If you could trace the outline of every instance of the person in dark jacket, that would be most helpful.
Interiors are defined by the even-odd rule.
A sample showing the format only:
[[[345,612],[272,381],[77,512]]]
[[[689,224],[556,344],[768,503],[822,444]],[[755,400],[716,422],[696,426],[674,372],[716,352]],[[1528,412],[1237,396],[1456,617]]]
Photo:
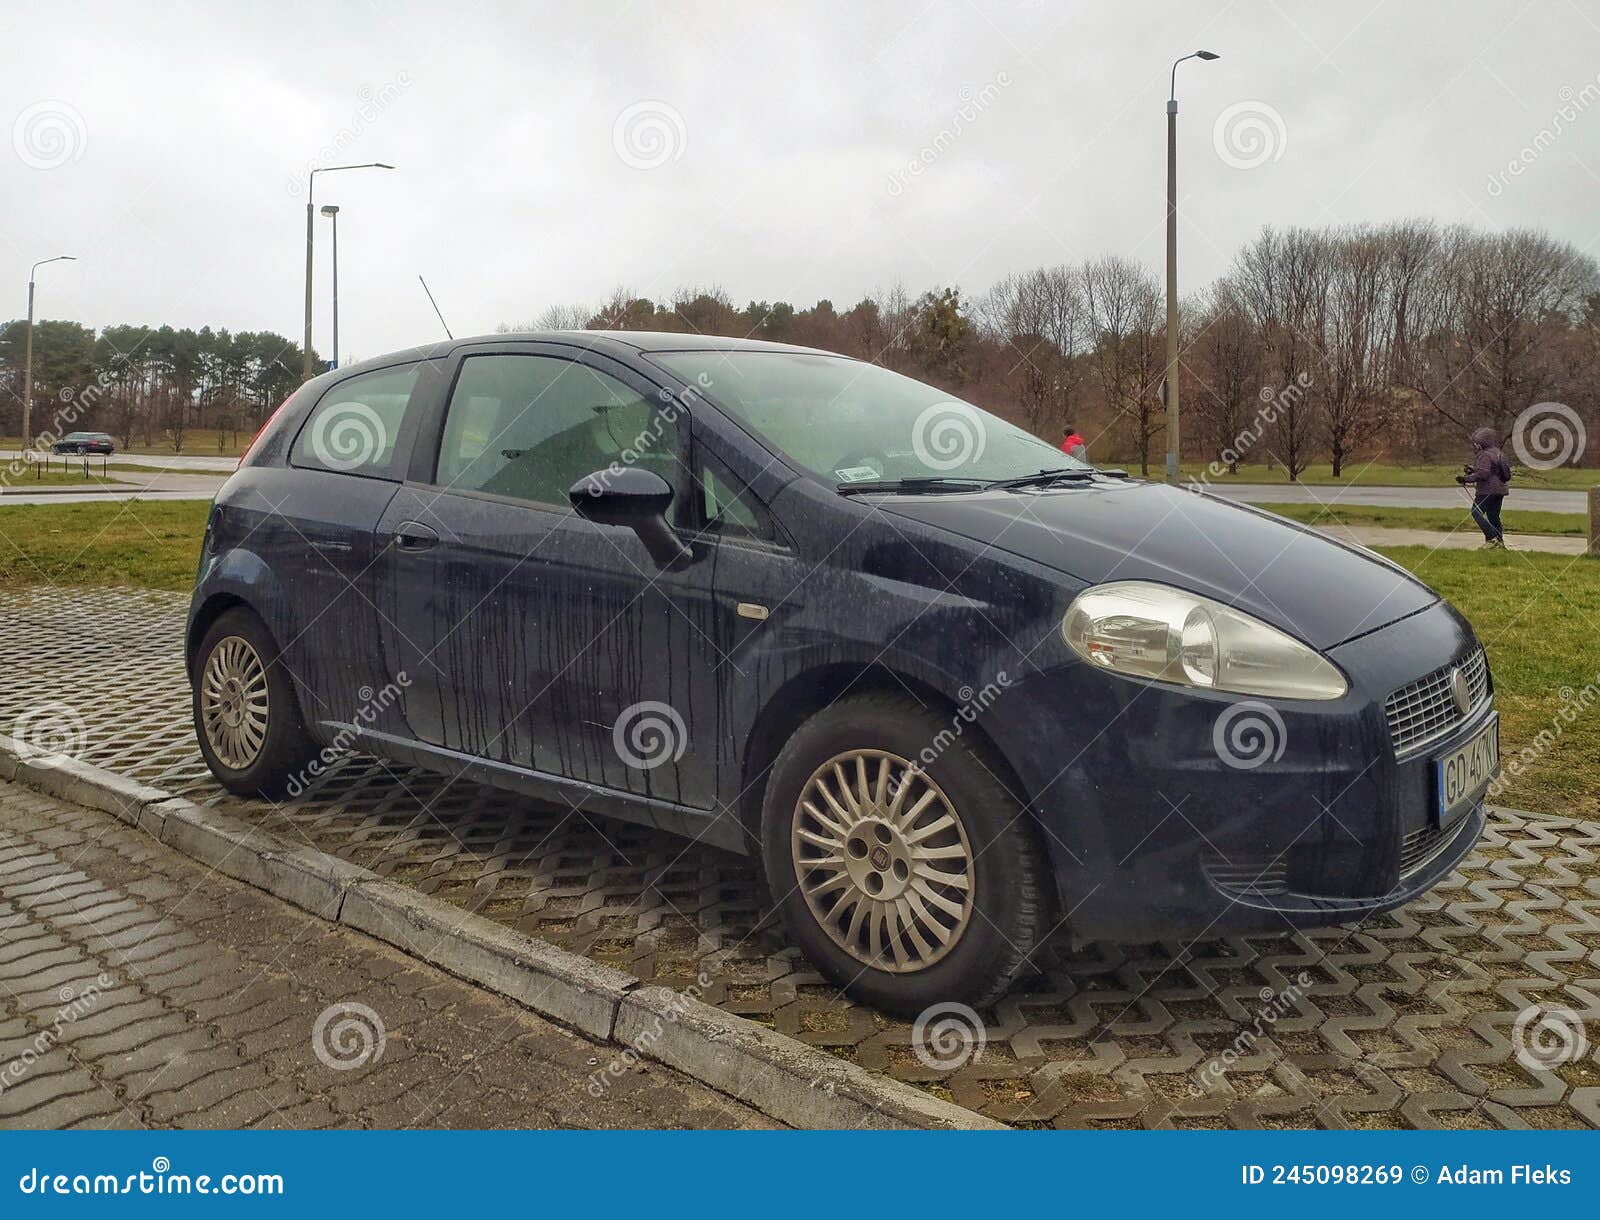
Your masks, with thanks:
[[[1471,437],[1475,453],[1473,462],[1463,467],[1464,473],[1456,478],[1457,482],[1473,488],[1472,516],[1485,535],[1485,548],[1505,546],[1501,520],[1501,506],[1508,492],[1511,469],[1500,448],[1498,435],[1491,428],[1479,428]]]

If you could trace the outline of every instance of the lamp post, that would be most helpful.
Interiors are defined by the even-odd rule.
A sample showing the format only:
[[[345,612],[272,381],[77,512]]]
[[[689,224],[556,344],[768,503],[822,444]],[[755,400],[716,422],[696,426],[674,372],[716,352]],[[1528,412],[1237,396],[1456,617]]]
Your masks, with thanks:
[[[308,175],[308,191],[306,209],[306,263],[305,272],[303,380],[308,380],[313,376],[312,359],[312,334],[313,300],[312,294],[314,229],[315,208],[313,200],[315,176],[320,173],[369,168],[393,170],[395,166],[385,163],[365,163],[357,165],[347,165],[312,168]]]
[[[1179,315],[1177,281],[1176,125],[1178,109],[1175,91],[1176,67],[1192,57],[1208,62],[1220,58],[1218,54],[1200,49],[1173,62],[1167,110],[1166,265],[1166,291],[1167,367],[1163,385],[1166,416],[1166,477],[1170,483],[1178,480],[1180,444],[1179,365]]]
[[[320,210],[323,216],[330,219],[332,228],[332,368],[339,368],[339,329],[337,220],[340,209],[337,205],[324,205]]]
[[[24,452],[30,447],[31,433],[31,407],[33,368],[32,362],[35,286],[35,274],[38,267],[57,261],[76,261],[75,256],[60,255],[36,262],[30,269],[28,289],[27,323],[25,345],[24,378],[20,448]]]

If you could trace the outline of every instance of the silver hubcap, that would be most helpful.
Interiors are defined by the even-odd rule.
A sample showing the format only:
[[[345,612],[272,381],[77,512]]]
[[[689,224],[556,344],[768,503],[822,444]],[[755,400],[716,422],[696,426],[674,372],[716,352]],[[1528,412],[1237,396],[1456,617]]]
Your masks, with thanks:
[[[879,750],[855,750],[836,756],[817,768],[802,791],[795,810],[791,843],[797,879],[810,911],[835,944],[862,963],[891,973],[910,973],[928,968],[952,950],[971,921],[974,860],[960,815],[940,787],[902,757]]]
[[[268,686],[264,667],[255,649],[243,637],[229,636],[221,640],[210,654],[203,669],[200,700],[204,731],[212,751],[223,764],[233,770],[244,770],[254,762],[264,744],[268,723]]]

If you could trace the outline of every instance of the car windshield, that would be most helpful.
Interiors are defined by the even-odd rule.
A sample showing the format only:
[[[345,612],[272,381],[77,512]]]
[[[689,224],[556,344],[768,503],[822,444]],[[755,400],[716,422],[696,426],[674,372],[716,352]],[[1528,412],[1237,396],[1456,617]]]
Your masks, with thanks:
[[[1005,420],[930,386],[872,364],[841,357],[789,352],[733,351],[686,351],[655,354],[654,359],[701,391],[820,479],[840,486],[936,479],[935,487],[986,483],[1035,475],[1042,471],[1087,472],[1091,467]]]

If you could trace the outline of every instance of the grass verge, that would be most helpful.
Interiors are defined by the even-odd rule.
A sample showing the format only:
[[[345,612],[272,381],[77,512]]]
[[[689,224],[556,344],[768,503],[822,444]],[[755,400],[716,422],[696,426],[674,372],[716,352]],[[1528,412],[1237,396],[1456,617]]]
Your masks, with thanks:
[[[1475,626],[1489,654],[1502,718],[1502,752],[1507,762],[1534,751],[1502,797],[1506,804],[1553,813],[1600,817],[1600,702],[1567,724],[1560,713],[1576,706],[1585,689],[1600,690],[1600,561],[1552,554],[1430,550],[1422,546],[1381,549],[1454,603]],[[0,586],[47,584],[138,587],[185,591],[192,586],[208,505],[202,502],[129,501],[116,503],[0,506]]]
[[[1454,476],[1461,473],[1461,464],[1410,465],[1391,463],[1347,462],[1341,478],[1333,478],[1330,467],[1323,463],[1301,473],[1297,482],[1310,485],[1345,486],[1407,486],[1454,487]],[[1600,469],[1564,467],[1542,471],[1514,465],[1512,485],[1513,498],[1517,490],[1583,490],[1600,484]],[[1180,468],[1185,479],[1205,479],[1220,486],[1235,483],[1264,484],[1287,484],[1289,480],[1283,468],[1241,464],[1236,475],[1214,474],[1206,463],[1186,462]],[[1152,477],[1160,477],[1159,469],[1152,467]]]
[[[1300,522],[1317,525],[1363,526],[1449,531],[1463,528],[1476,536],[1478,529],[1465,505],[1459,510],[1355,505],[1320,506],[1306,503],[1290,504],[1261,503],[1251,505]],[[1503,524],[1509,534],[1536,534],[1587,537],[1587,515],[1536,511],[1520,512],[1512,506],[1503,511]]]
[[[129,586],[180,591],[192,587],[209,504],[203,501],[145,501],[134,499],[114,502],[35,505],[0,505],[0,586],[36,585],[93,586]]]

